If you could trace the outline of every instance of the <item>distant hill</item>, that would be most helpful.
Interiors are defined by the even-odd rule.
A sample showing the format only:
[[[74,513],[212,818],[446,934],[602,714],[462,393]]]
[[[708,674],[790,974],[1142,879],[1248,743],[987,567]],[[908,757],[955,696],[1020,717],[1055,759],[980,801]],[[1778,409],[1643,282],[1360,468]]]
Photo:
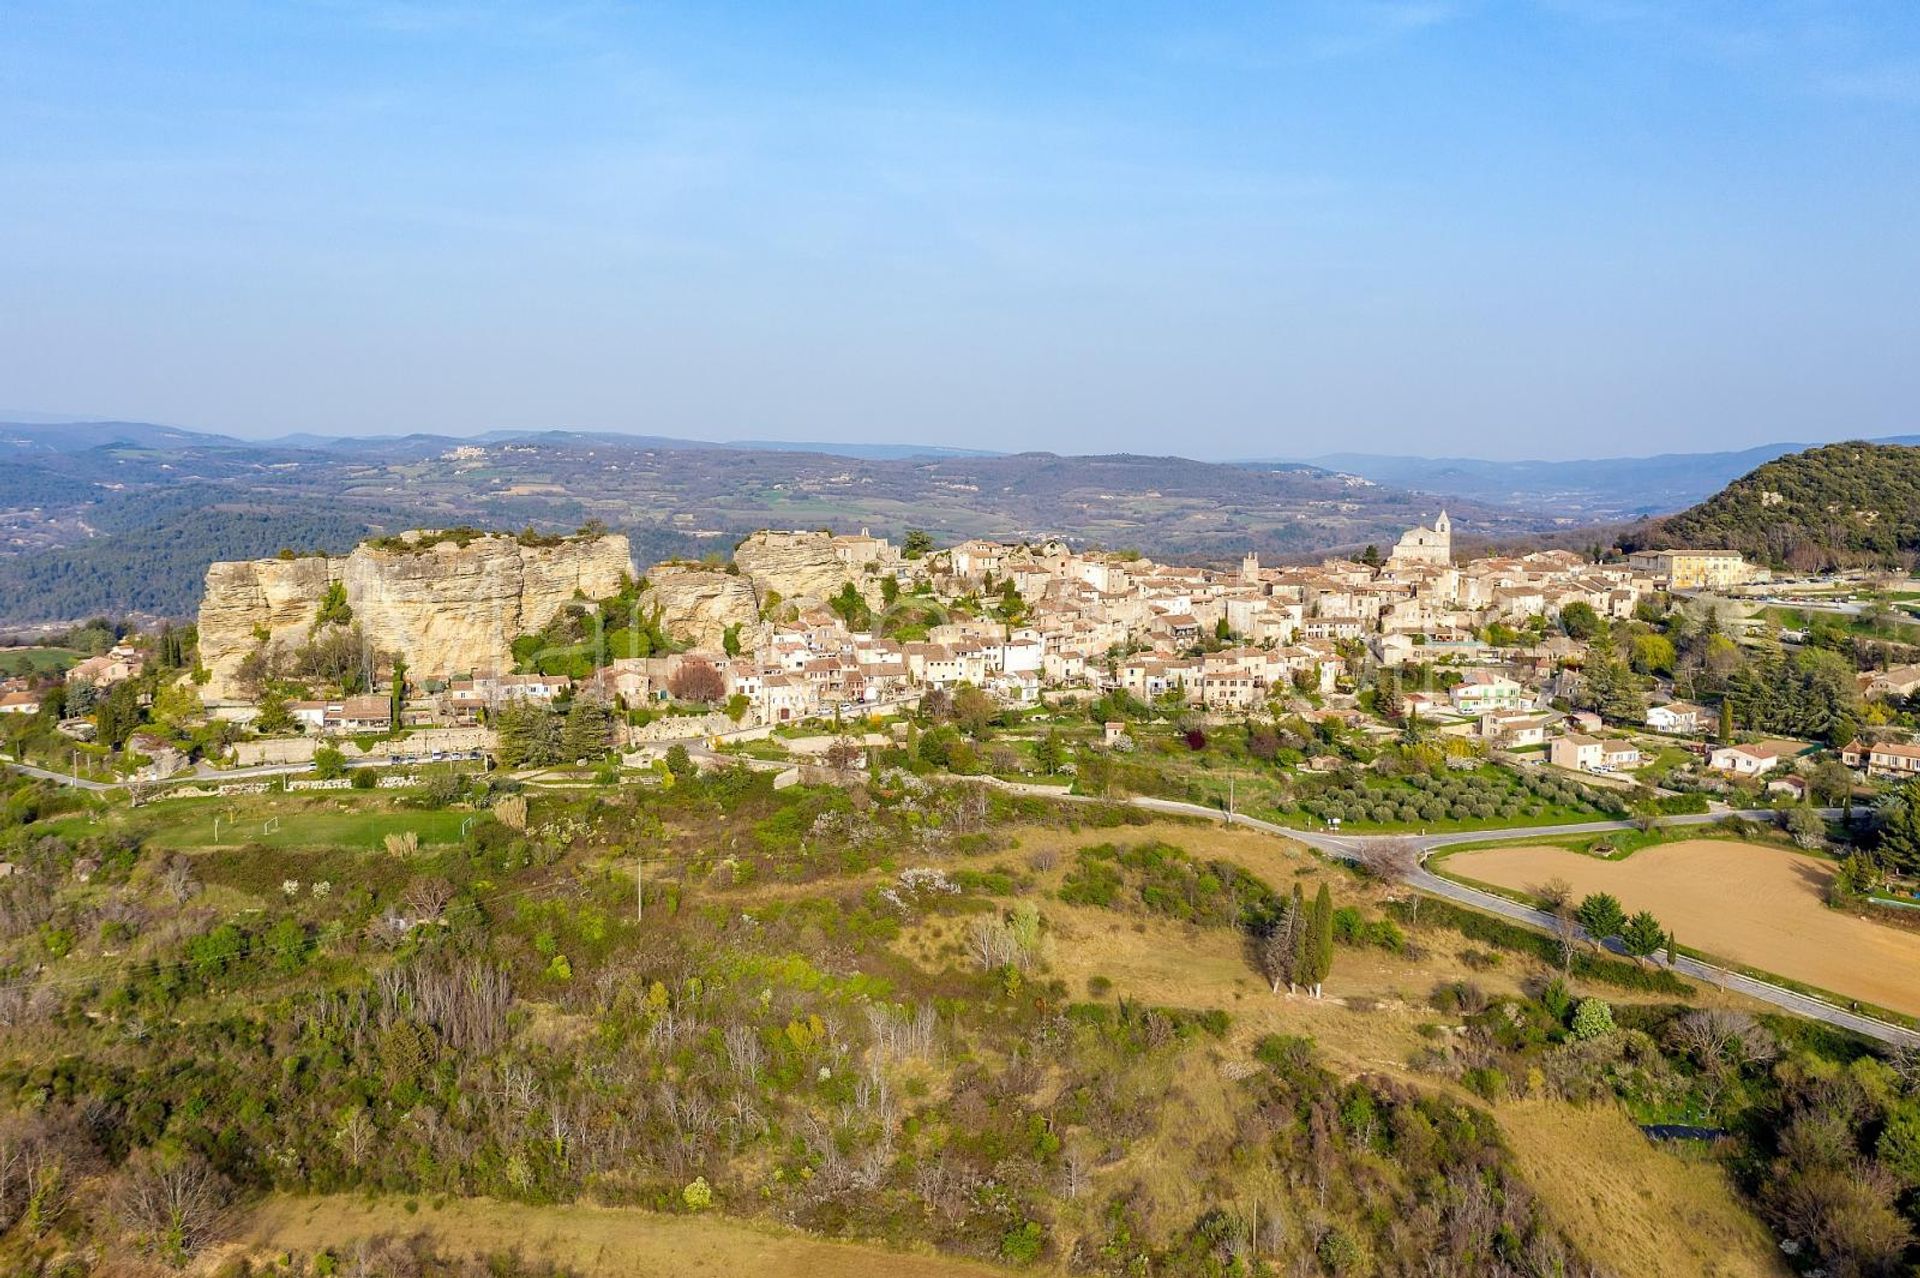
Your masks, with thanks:
[[[1388,485],[1515,508],[1552,511],[1584,523],[1629,520],[1676,512],[1708,498],[1727,484],[1768,461],[1810,447],[1805,443],[1779,442],[1733,451],[1559,461],[1446,458],[1337,452],[1303,459],[1311,464]],[[1900,436],[1875,442],[1917,444],[1920,436]]]
[[[1751,557],[1772,565],[1811,570],[1827,566],[1894,562],[1920,551],[1920,447],[1898,444],[1851,442],[1813,448],[1768,461],[1694,507],[1648,526],[1645,544],[1737,549]]]
[[[246,447],[242,440],[145,422],[76,420],[48,422],[22,422],[0,421],[0,454],[64,454],[111,446],[172,449],[191,447]]]

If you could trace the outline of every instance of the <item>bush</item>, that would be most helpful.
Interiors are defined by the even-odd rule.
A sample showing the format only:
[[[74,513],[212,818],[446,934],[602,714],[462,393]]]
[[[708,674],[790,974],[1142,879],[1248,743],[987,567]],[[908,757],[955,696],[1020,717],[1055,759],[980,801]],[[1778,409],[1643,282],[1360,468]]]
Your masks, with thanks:
[[[1574,1037],[1583,1040],[1596,1039],[1613,1033],[1615,1028],[1611,1008],[1605,1001],[1590,997],[1582,1000],[1574,1010],[1571,1027]]]
[[[1000,1249],[1002,1258],[1012,1264],[1023,1265],[1030,1264],[1039,1259],[1045,1247],[1045,1233],[1040,1223],[1030,1220],[1003,1235]]]

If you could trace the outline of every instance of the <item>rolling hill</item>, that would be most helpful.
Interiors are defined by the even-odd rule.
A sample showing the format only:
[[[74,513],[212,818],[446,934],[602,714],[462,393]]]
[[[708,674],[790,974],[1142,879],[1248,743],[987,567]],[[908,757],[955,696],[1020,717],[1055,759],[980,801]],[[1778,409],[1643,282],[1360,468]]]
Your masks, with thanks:
[[[1641,543],[1737,549],[1760,562],[1802,570],[1909,560],[1920,550],[1920,447],[1897,444],[1854,442],[1817,447],[1771,460],[1737,479],[1706,501],[1648,526]]]

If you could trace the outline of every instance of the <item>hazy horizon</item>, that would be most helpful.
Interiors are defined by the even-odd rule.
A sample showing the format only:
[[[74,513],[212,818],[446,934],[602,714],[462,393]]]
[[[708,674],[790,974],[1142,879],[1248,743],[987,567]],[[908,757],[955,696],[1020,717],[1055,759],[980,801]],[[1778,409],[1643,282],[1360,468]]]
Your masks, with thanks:
[[[84,414],[0,408],[0,424],[48,426],[124,422],[226,436],[244,441],[262,443],[303,436],[343,439],[398,439],[412,434],[474,440],[489,436],[551,432],[669,439],[682,442],[745,447],[764,445],[785,449],[803,446],[950,449],[956,446],[935,441],[898,438],[846,439],[826,435],[785,439],[695,436],[670,432],[583,428],[564,425],[491,426],[398,432],[346,431],[222,431],[195,424],[136,415]],[[1326,447],[1317,452],[1212,455],[1171,449],[1132,448],[1105,450],[1109,454],[1180,457],[1212,463],[1244,463],[1298,461],[1348,454],[1384,457],[1403,456],[1439,461],[1487,461],[1511,464],[1564,464],[1585,461],[1603,462],[1742,451],[1782,445],[1813,447],[1826,443],[1892,438],[1849,435],[1827,440],[1762,440],[1723,449],[1668,448],[1634,452],[1591,453],[1573,457],[1422,452]],[[970,450],[995,455],[1012,455],[1025,452],[1072,456],[1099,455],[1095,452],[1055,448],[1036,443],[1020,448]]]
[[[17,5],[0,53],[0,399],[249,437],[566,429],[669,436],[1243,458],[1352,452],[1534,460],[1638,456],[1894,435],[1919,430],[1920,266],[1920,11],[1901,4],[1408,0],[1187,9],[738,5],[680,12],[616,5],[344,0],[331,4]]]

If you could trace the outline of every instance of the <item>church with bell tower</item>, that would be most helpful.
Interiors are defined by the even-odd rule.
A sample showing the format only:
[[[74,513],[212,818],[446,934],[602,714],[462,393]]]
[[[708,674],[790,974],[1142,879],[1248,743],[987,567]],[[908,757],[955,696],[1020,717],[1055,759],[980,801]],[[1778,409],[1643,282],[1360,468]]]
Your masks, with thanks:
[[[1416,527],[1403,534],[1389,557],[1389,565],[1428,564],[1444,566],[1451,562],[1451,526],[1449,517],[1443,508],[1432,527]]]

